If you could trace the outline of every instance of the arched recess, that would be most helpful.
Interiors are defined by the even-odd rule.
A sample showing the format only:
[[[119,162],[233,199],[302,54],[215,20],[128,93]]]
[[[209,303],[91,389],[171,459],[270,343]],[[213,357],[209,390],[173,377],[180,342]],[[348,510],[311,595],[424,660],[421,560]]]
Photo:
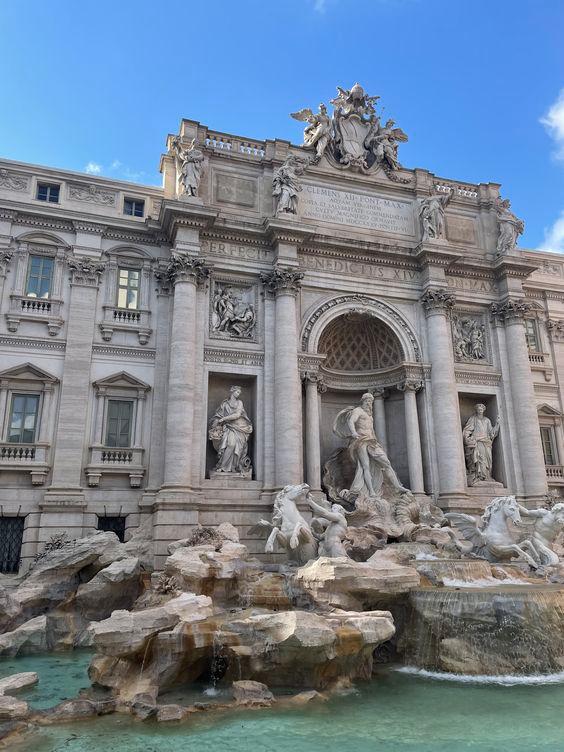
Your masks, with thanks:
[[[34,230],[32,231],[27,231],[14,237],[14,239],[18,244],[23,243],[42,244],[59,248],[70,249],[70,244],[59,236],[51,232],[39,231]]]
[[[326,327],[335,319],[346,314],[355,313],[367,315],[380,320],[389,327],[398,339],[403,352],[403,362],[418,363],[422,361],[421,350],[417,337],[412,329],[400,312],[388,303],[363,295],[351,295],[339,295],[329,299],[317,305],[307,316],[301,334],[301,341],[302,351],[317,355],[320,338]]]

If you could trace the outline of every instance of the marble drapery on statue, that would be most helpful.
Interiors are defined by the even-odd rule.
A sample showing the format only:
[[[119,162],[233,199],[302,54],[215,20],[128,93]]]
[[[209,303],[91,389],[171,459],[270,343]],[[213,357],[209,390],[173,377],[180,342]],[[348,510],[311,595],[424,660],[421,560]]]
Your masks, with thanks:
[[[239,474],[249,478],[252,473],[251,461],[248,455],[248,443],[253,427],[242,402],[239,398],[242,390],[240,386],[231,386],[230,391],[230,397],[222,402],[213,415],[210,424],[209,436],[218,455],[215,472]]]
[[[463,429],[463,438],[467,470],[467,477],[468,485],[472,486],[481,481],[493,481],[492,468],[493,464],[492,455],[493,442],[499,433],[499,415],[494,426],[485,415],[486,406],[478,402],[475,406],[475,414],[469,418]]]
[[[372,394],[367,393],[362,396],[360,406],[354,407],[348,407],[338,413],[334,421],[333,430],[339,437],[350,440],[347,449],[351,458],[356,464],[356,472],[350,488],[350,493],[371,497],[380,496],[384,482],[399,494],[404,493],[408,490],[401,484],[382,446],[375,435],[372,414],[374,398]]]

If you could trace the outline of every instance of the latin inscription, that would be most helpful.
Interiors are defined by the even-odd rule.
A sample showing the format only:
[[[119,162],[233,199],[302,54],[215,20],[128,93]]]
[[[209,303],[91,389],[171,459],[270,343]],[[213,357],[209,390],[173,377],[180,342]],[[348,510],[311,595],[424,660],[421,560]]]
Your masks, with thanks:
[[[270,260],[271,252],[266,249],[238,244],[225,241],[202,240],[202,252],[209,255],[255,261],[264,261],[266,262]]]
[[[495,285],[492,281],[474,279],[459,277],[447,277],[447,282],[449,287],[461,290],[465,290],[469,291],[491,293],[496,291]]]
[[[418,274],[415,270],[394,268],[349,260],[345,260],[326,258],[322,258],[311,256],[300,256],[300,267],[309,271],[315,271],[330,272],[360,277],[368,279],[376,279],[406,282],[418,282]]]
[[[412,204],[379,196],[349,192],[326,187],[304,184],[299,203],[301,217],[336,224],[352,226],[398,234],[414,235]]]

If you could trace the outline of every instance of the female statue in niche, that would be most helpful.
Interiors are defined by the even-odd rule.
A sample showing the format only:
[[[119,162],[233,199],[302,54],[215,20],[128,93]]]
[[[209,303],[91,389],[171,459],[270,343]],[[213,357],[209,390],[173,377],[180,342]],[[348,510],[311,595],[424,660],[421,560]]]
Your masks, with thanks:
[[[495,425],[485,416],[486,406],[479,402],[475,407],[475,414],[470,417],[463,428],[463,438],[467,470],[467,477],[468,485],[472,486],[481,481],[492,481],[492,449],[493,443],[499,432],[499,423],[500,419],[498,414]]]
[[[248,440],[254,428],[245,410],[243,403],[239,398],[242,391],[241,386],[231,386],[229,398],[223,401],[214,414],[210,423],[209,437],[218,455],[215,471],[223,473],[235,473],[250,477],[252,472],[251,461],[248,455]]]

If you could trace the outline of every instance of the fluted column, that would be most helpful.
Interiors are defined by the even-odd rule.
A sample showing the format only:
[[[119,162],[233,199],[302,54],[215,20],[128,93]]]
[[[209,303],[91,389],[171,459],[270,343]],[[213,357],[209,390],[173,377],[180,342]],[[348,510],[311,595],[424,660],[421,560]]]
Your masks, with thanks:
[[[421,381],[413,380],[407,380],[397,388],[404,393],[404,403],[406,434],[406,440],[410,486],[413,493],[418,494],[424,493],[424,483],[422,457],[417,404],[416,397],[416,393],[423,385]]]
[[[312,490],[321,490],[321,462],[320,439],[320,425],[319,394],[327,390],[322,378],[317,373],[307,372],[303,376],[305,384],[305,396],[306,408],[305,412],[306,428],[306,481]]]
[[[186,488],[190,486],[194,411],[195,372],[196,312],[196,287],[210,275],[203,259],[189,256],[174,251],[172,257],[165,271],[164,276],[174,288],[169,353],[170,351],[166,422],[164,488],[177,487]]]
[[[298,367],[298,336],[296,310],[296,299],[304,273],[277,265],[272,272],[261,274],[261,279],[267,290],[275,295],[274,380],[275,380],[274,403],[275,482],[277,487],[292,483],[300,483],[302,478],[301,443],[301,388]]]
[[[427,324],[427,342],[431,367],[431,392],[435,442],[437,452],[439,497],[445,504],[466,494],[466,479],[458,395],[456,385],[450,323],[450,312],[455,302],[455,296],[442,288],[430,288],[423,294],[421,301],[425,309]]]
[[[523,474],[524,492],[529,497],[543,497],[548,489],[537,410],[524,325],[524,316],[530,308],[530,304],[519,299],[510,299],[502,304],[492,304],[491,308],[492,316],[503,322],[505,327],[509,373],[505,376],[510,385],[519,454]]]
[[[373,410],[373,416],[374,430],[377,437],[386,452],[387,452],[387,433],[386,426],[385,403],[384,399],[385,389],[381,388],[377,388],[372,391],[374,397]]]

